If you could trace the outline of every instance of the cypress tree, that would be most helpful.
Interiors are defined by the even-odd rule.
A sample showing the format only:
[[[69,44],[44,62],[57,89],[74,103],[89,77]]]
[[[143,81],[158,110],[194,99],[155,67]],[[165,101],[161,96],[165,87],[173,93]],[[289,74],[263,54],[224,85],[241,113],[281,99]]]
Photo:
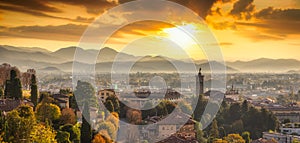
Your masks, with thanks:
[[[4,95],[4,93],[2,87],[0,87],[0,97],[1,99]]]
[[[88,102],[85,102],[83,109],[82,116],[82,123],[80,131],[81,131],[81,135],[80,140],[81,138],[81,143],[91,143],[92,139],[92,134],[91,125],[89,124],[90,118],[89,106]]]
[[[217,139],[219,137],[219,133],[218,128],[217,121],[215,118],[212,123],[212,126],[210,132],[210,136],[209,134],[210,138],[215,139]]]
[[[19,78],[17,78],[17,75],[15,70],[11,70],[10,73],[10,80],[7,80],[5,86],[5,97],[10,98],[21,99],[22,97],[22,89],[21,82]]]
[[[30,88],[31,86],[31,93],[30,91],[31,95],[30,98],[32,103],[34,104],[34,107],[36,107],[38,102],[38,93],[36,81],[36,76],[33,74],[31,78],[31,83]]]

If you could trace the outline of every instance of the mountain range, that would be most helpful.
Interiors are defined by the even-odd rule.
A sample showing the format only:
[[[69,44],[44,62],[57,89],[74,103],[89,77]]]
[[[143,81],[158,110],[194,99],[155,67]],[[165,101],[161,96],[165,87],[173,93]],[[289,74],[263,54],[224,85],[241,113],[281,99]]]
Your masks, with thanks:
[[[72,68],[75,50],[80,50],[81,55],[80,56],[82,60],[88,57],[98,55],[96,67],[96,72],[110,72],[113,64],[119,65],[118,70],[124,70],[129,63],[134,62],[134,64],[130,71],[135,72],[139,71],[144,72],[175,72],[176,70],[175,65],[186,72],[192,71],[188,68],[191,67],[195,62],[196,68],[201,67],[204,72],[210,72],[210,64],[206,60],[196,61],[192,64],[186,60],[174,59],[161,56],[148,56],[142,57],[120,52],[110,48],[102,48],[99,53],[97,50],[86,50],[76,47],[70,47],[62,48],[56,51],[52,52],[42,48],[32,47],[17,47],[4,45],[0,45],[0,63],[7,63],[19,67],[21,71],[23,71],[29,68],[33,68],[40,72],[48,72],[52,73],[67,72],[71,72]],[[300,61],[293,59],[273,59],[261,58],[256,60],[246,61],[242,61],[226,62],[226,66],[227,72],[277,72],[300,71]],[[82,63],[84,61],[77,60],[76,62],[84,67],[87,66],[91,66],[91,64]],[[211,61],[210,63],[214,62],[214,64],[223,67],[224,65],[216,61]],[[118,57],[118,62],[113,62],[117,55]],[[221,70],[217,68],[216,70]]]

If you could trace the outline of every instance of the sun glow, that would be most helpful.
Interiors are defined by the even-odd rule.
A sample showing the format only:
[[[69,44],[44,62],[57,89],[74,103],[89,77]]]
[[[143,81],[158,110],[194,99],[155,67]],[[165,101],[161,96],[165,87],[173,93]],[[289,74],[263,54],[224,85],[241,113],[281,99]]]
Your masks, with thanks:
[[[173,27],[171,28],[166,28],[162,30],[166,35],[167,38],[175,43],[179,46],[183,48],[190,48],[192,46],[197,44],[193,38],[192,36],[197,33],[197,29],[194,25],[190,24],[188,24],[186,25]]]

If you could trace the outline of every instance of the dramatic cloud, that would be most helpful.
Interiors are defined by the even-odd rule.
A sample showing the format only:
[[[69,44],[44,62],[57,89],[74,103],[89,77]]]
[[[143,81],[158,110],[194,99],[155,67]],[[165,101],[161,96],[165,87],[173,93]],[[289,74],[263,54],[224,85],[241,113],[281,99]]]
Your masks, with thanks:
[[[256,17],[261,19],[265,19],[282,20],[299,21],[300,21],[300,9],[274,9],[273,7],[269,7],[267,8],[262,10],[257,13],[256,12]]]
[[[253,5],[253,1],[255,0],[238,0],[235,4],[234,2],[233,8],[230,13],[232,15],[236,16],[240,19],[249,19],[253,16],[252,15],[255,10],[255,5]]]
[[[212,9],[213,4],[217,2],[219,0],[168,0],[174,2],[187,7],[194,11],[196,13],[204,19],[207,18],[205,17],[209,14],[211,7]],[[119,2],[120,4],[132,1],[133,0],[119,0]],[[231,0],[222,0],[225,2],[229,2]]]
[[[48,1],[38,0],[0,0],[1,3],[3,4],[14,5],[20,7],[26,8],[27,9],[40,11],[51,12],[60,12],[62,11],[54,7],[48,5],[47,2]]]
[[[50,26],[23,26],[8,28],[10,27],[1,27],[0,30],[0,35],[4,35],[7,37],[16,37],[29,38],[44,39],[49,40],[68,41],[78,41],[80,37],[85,30],[87,26],[85,25],[66,24],[68,25]]]

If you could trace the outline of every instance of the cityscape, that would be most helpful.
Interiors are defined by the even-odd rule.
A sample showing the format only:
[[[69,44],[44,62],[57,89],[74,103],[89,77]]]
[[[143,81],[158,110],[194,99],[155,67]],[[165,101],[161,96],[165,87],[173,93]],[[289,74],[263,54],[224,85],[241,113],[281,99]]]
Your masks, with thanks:
[[[299,41],[300,5],[299,0],[278,1],[274,0],[104,0],[81,1],[45,0],[13,1],[0,0],[0,143],[300,143],[300,68]]]

